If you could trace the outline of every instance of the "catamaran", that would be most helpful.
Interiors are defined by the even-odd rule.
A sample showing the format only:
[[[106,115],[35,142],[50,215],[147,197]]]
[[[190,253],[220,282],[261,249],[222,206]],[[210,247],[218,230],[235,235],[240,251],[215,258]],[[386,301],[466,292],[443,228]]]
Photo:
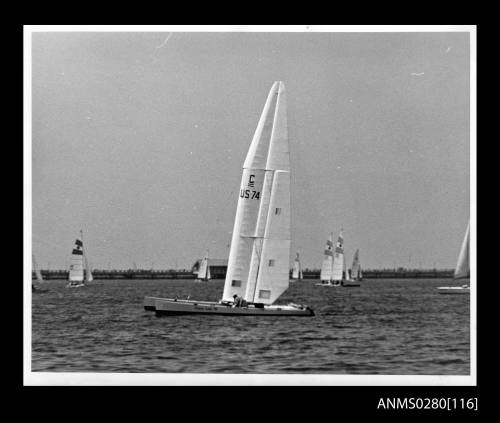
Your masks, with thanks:
[[[69,281],[67,287],[70,288],[74,288],[81,287],[85,286],[85,282],[91,282],[93,278],[88,260],[83,245],[83,233],[84,232],[80,231],[80,236],[76,239],[74,247],[72,251],[70,268],[68,277]],[[84,270],[84,263],[85,265],[85,273]]]
[[[277,81],[272,86],[244,163],[230,250],[226,276],[222,299],[217,302],[185,300],[168,298],[144,297],[144,309],[155,310],[158,315],[209,314],[217,315],[286,316],[314,316],[313,310],[308,306],[291,303],[284,305],[275,304],[276,300],[286,291],[289,285],[289,262],[291,239],[290,166],[286,112],[286,96],[284,83]]]
[[[199,269],[198,268],[197,279],[194,281],[200,281],[198,282],[204,281],[208,281],[211,279],[210,268],[209,264],[208,251],[207,251],[202,261],[201,262]]]
[[[303,274],[299,256],[299,254],[297,251],[296,255],[296,259],[295,257],[292,273],[292,281],[298,280],[302,280],[303,278]]]
[[[466,232],[464,237],[459,255],[458,260],[454,273],[454,280],[469,279],[470,277],[469,255],[470,221],[467,226]],[[463,284],[465,285],[458,286],[438,287],[438,292],[441,294],[466,294],[470,293],[470,288],[469,284]]]

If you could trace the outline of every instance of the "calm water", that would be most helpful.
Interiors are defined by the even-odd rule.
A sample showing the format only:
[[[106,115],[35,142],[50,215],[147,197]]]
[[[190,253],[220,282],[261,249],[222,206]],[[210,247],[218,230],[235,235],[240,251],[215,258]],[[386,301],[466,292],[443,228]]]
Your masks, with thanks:
[[[47,281],[44,285],[48,292],[33,294],[32,321],[32,371],[147,372],[179,372],[369,374],[425,374],[468,375],[470,371],[469,331],[470,295],[438,295],[436,286],[454,285],[451,280],[364,280],[360,288],[327,288],[315,286],[315,279],[292,283],[287,292],[280,298],[279,303],[296,302],[311,305],[316,313],[315,317],[280,317],[274,318],[210,316],[182,316],[156,317],[154,313],[144,311],[142,303],[144,295],[148,295],[209,300],[217,300],[221,297],[224,281],[197,282],[176,280],[166,281],[137,280],[125,281],[95,281],[87,287],[76,289],[65,289],[66,281]]]

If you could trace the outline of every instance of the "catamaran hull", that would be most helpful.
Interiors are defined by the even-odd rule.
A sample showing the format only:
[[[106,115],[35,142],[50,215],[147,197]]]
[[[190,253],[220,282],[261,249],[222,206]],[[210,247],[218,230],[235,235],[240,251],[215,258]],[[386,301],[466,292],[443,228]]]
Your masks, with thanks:
[[[144,297],[144,303],[143,301],[144,309],[147,311],[154,311],[156,310],[155,303],[156,300],[160,300],[163,298],[159,297],[153,297],[148,296]]]
[[[71,285],[71,284],[66,285],[66,288],[78,288],[83,287],[86,285],[82,283],[82,284],[75,285]]]
[[[439,294],[455,295],[468,294],[470,293],[470,287],[437,287]]]
[[[261,308],[251,306],[245,307],[234,307],[216,302],[179,300],[171,299],[155,299],[153,304],[153,297],[145,297],[144,304],[146,310],[156,311],[156,315],[214,315],[237,316],[314,316],[314,311],[310,308],[306,306],[296,305],[285,305],[281,306],[277,305],[265,306]]]
[[[330,287],[343,288],[354,287],[358,287],[362,286],[358,283],[354,282],[350,282],[334,283],[328,282],[326,283],[318,283],[314,284],[317,286]]]

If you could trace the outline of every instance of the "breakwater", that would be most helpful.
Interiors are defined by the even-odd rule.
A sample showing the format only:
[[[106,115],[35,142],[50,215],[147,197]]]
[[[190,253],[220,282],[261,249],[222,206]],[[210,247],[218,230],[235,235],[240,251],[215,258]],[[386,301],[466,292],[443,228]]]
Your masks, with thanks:
[[[190,271],[184,270],[100,270],[96,269],[92,271],[93,278],[97,280],[112,280],[121,279],[125,280],[136,279],[195,279],[197,275]],[[418,278],[422,279],[445,278],[453,278],[453,269],[376,269],[372,270],[368,269],[363,271],[363,279],[413,279]],[[68,271],[62,270],[41,270],[42,276],[45,280],[68,279]],[[311,270],[307,269],[303,271],[303,279],[319,279],[320,270]],[[218,279],[224,279],[226,274],[220,273]],[[33,272],[32,277],[36,278]]]

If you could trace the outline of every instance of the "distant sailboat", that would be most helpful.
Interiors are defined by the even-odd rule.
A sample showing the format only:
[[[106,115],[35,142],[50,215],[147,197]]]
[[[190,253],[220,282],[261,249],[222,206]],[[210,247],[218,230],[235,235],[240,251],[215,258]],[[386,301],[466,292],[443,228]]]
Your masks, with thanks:
[[[341,282],[341,286],[344,287],[359,287],[360,285],[357,281],[351,278],[349,270],[347,267],[346,263],[344,263],[345,269],[344,275],[345,274],[343,281]]]
[[[344,260],[345,271],[345,275],[344,279],[341,284],[344,287],[359,287],[360,285],[361,284],[357,281],[360,279],[353,279],[352,276],[352,267],[350,273],[349,270],[345,261]]]
[[[292,273],[292,279],[293,281],[298,280],[302,280],[303,278],[303,274],[301,265],[299,257],[299,253],[297,251],[296,255],[296,259],[295,257]]]
[[[41,273],[36,262],[34,254],[32,256],[32,263],[36,278],[37,284],[32,283],[32,292],[39,292],[46,291],[46,290],[39,287],[39,284],[43,283],[44,281]]]
[[[209,262],[208,251],[207,251],[204,257],[201,262],[198,272],[196,281],[209,281],[211,278]]]
[[[470,228],[470,222],[469,220],[464,238],[462,244],[457,263],[454,273],[454,280],[465,279],[470,279],[470,260],[469,256]],[[465,294],[470,293],[470,288],[469,284],[465,284],[461,286],[442,287],[438,287],[439,293],[442,294]]]
[[[351,279],[360,281],[363,279],[362,276],[362,269],[360,264],[359,255],[359,249],[357,249],[355,253],[353,258],[353,262],[351,268]]]
[[[144,309],[155,310],[157,314],[173,315],[178,314],[249,315],[258,316],[311,316],[315,314],[309,307],[291,303],[287,305],[274,305],[275,301],[289,288],[289,261],[291,240],[290,201],[290,163],[287,130],[285,88],[283,82],[275,82],[270,92],[244,163],[240,189],[229,255],[228,265],[222,299],[218,302],[182,300],[150,297],[144,298]]]
[[[320,275],[321,283],[315,285],[330,286],[334,286],[333,279],[333,233],[331,233],[329,238],[326,242]],[[338,284],[340,285],[340,281]]]
[[[341,286],[343,281],[344,261],[343,238],[342,230],[339,235],[334,250],[333,247],[333,233],[331,233],[329,238],[326,243],[320,275],[321,283],[315,285],[324,286]]]
[[[320,274],[321,283],[317,283],[318,286],[337,287],[356,287],[361,285],[355,282],[350,279],[348,270],[345,263],[343,230],[340,231],[334,250],[333,247],[333,233],[331,233],[330,237],[326,244],[324,252],[324,257]]]
[[[85,252],[83,246],[83,233],[84,232],[80,231],[80,236],[76,239],[74,247],[72,251],[70,268],[69,273],[69,282],[67,286],[69,288],[74,288],[81,287],[85,286],[85,281],[89,281],[93,280],[88,263],[85,257]],[[84,276],[84,262],[87,269],[85,279]]]

